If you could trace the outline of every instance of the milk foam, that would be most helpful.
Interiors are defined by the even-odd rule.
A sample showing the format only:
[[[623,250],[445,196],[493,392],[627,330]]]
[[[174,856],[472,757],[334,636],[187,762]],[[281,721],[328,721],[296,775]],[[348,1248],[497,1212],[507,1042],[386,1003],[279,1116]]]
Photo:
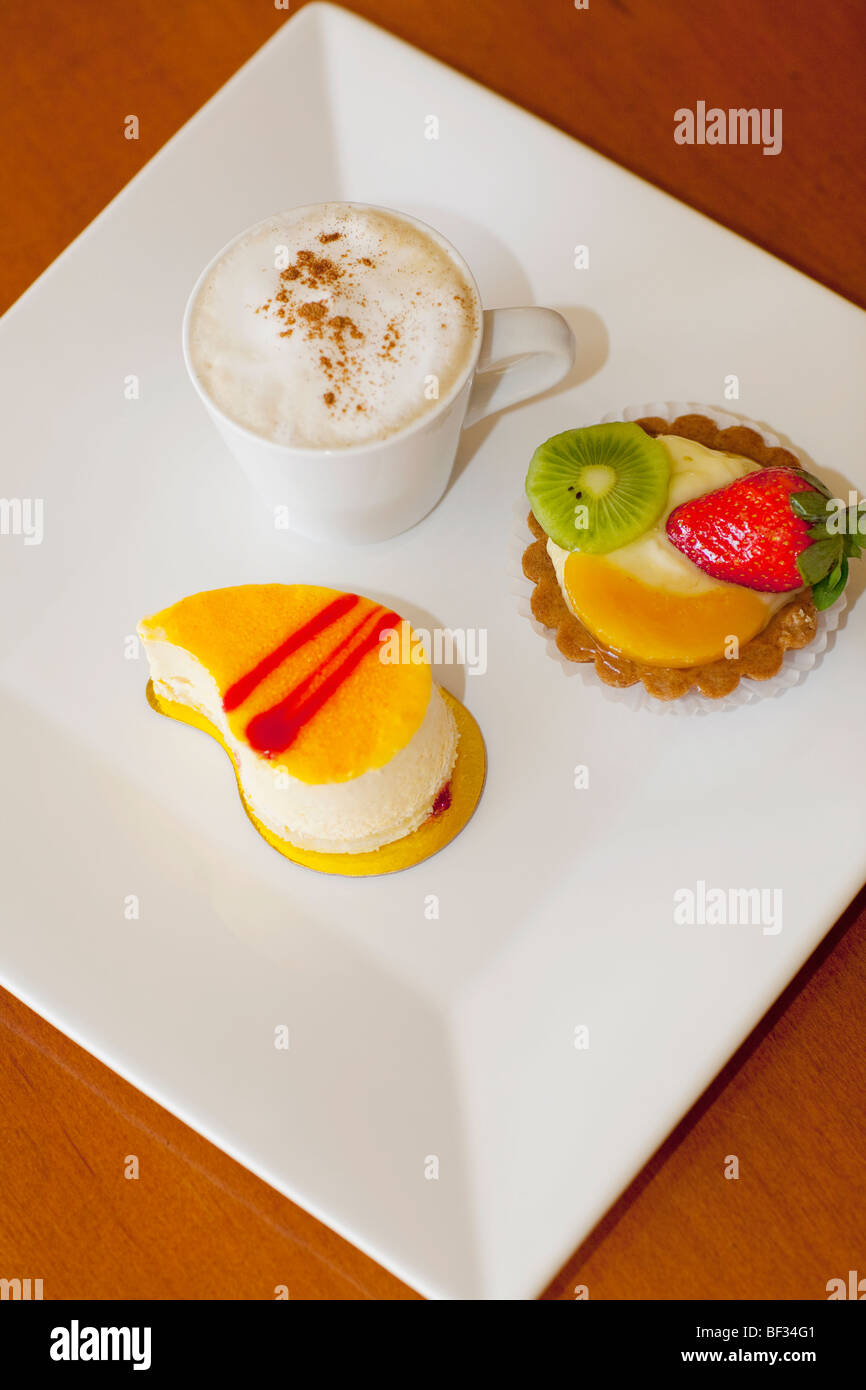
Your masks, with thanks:
[[[275,442],[303,448],[339,448],[387,438],[430,413],[458,382],[471,363],[480,316],[476,294],[444,243],[396,215],[344,204],[324,204],[275,217],[251,231],[216,264],[201,288],[191,314],[189,341],[191,363],[205,391],[222,411],[238,423]]]

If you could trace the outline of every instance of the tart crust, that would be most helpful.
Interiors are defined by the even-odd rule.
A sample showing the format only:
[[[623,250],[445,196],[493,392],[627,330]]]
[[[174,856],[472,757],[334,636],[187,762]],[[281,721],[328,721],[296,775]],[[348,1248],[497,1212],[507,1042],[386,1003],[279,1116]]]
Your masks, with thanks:
[[[594,662],[596,675],[607,685],[625,689],[641,681],[650,696],[666,702],[685,696],[694,686],[709,699],[719,699],[733,692],[742,677],[764,681],[778,674],[786,650],[804,648],[814,639],[817,629],[817,611],[808,591],[801,591],[773,615],[767,627],[743,646],[738,657],[686,668],[661,667],[633,661],[601,643],[570,611],[561,592],[546,546],[548,536],[530,511],[527,524],[535,539],[523,553],[523,572],[535,585],[531,601],[532,613],[545,627],[555,630],[556,647],[567,660],[580,663]],[[671,434],[697,442],[713,449],[736,453],[762,466],[802,467],[793,453],[785,448],[766,446],[757,432],[743,425],[720,429],[708,416],[687,413],[670,422],[655,416],[635,421],[648,435]]]

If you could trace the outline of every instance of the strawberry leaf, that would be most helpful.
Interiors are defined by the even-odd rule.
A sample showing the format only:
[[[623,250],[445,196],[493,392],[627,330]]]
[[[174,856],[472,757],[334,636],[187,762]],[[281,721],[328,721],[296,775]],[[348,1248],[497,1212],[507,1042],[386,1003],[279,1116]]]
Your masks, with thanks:
[[[848,563],[847,558],[843,558],[839,564],[835,566],[832,572],[814,584],[812,591],[813,600],[817,609],[823,610],[829,607],[836,601],[843,591],[848,580]]]
[[[807,480],[817,492],[821,493],[828,500],[831,496],[830,490],[824,482],[804,469],[800,469],[799,474]],[[801,496],[804,494],[800,493],[795,495]]]
[[[827,496],[813,491],[801,491],[790,494],[789,499],[791,508],[795,515],[806,521],[827,521]]]
[[[805,583],[813,586],[826,577],[829,571],[839,564],[843,555],[843,544],[841,535],[816,541],[801,552],[797,560],[797,568]]]

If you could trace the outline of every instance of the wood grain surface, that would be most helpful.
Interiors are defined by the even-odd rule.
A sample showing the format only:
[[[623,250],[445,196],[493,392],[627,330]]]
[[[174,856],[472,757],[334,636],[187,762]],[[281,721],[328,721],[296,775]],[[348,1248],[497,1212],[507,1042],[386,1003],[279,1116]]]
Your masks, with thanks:
[[[367,0],[348,6],[516,101],[864,306],[866,263],[862,253],[866,194],[866,8],[857,0],[826,6],[779,0],[592,0],[580,11],[568,0]],[[546,1299],[573,1299],[580,1284],[595,1298],[826,1298],[826,1281],[856,1268],[866,1277],[866,895],[861,894],[777,1005],[548,1289]],[[273,1298],[276,1285],[287,1285],[293,1299],[411,1299],[411,1290],[135,1090],[8,994],[0,993],[0,1277],[43,1278],[46,1298]],[[0,92],[0,239],[0,307],[11,303],[167,139],[288,16],[266,0],[130,0],[115,6],[96,0],[1,0],[0,22],[7,71]],[[677,146],[673,140],[673,111],[702,99],[714,105],[783,108],[784,144],[777,158],[743,147]],[[140,117],[140,140],[123,139],[123,118],[131,112]],[[141,1164],[139,1181],[124,1180],[124,1162],[133,1153]],[[739,1157],[740,1180],[722,1177],[728,1154]]]

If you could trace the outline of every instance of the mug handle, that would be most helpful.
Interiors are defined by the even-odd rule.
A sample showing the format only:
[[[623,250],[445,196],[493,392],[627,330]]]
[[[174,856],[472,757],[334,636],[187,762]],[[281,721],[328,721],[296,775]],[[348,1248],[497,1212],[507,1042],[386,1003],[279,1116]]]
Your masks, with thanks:
[[[471,426],[490,414],[553,387],[565,377],[573,365],[576,347],[573,333],[565,318],[555,310],[541,307],[514,307],[484,311],[482,344],[463,428]]]

